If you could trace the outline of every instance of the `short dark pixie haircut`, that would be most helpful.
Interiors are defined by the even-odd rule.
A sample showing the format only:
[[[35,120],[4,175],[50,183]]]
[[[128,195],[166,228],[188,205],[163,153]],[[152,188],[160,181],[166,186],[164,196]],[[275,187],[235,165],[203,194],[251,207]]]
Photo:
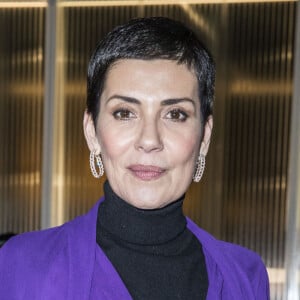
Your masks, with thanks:
[[[100,42],[97,46],[92,56],[88,66],[87,89],[87,112],[91,114],[95,125],[96,125],[100,106],[100,98],[102,94],[105,82],[106,76],[111,66],[117,61],[123,59],[140,59],[145,60],[164,59],[176,61],[179,64],[184,64],[196,74],[199,86],[199,93],[202,123],[206,122],[208,116],[212,114],[214,95],[215,69],[214,62],[210,54],[201,42],[193,32],[180,22],[163,17],[153,17],[149,18],[144,18],[134,19],[123,25],[117,27],[107,34]]]

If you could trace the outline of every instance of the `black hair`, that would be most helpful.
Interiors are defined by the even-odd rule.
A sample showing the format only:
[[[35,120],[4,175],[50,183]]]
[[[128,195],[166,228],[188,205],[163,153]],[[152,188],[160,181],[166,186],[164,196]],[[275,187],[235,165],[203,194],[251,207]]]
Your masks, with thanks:
[[[88,68],[87,87],[87,110],[92,116],[95,126],[97,121],[100,105],[100,99],[103,89],[108,71],[114,62],[121,59],[140,59],[144,60],[161,59],[173,60],[180,64],[186,64],[189,68],[194,70],[198,81],[202,121],[204,124],[208,116],[212,114],[214,96],[215,66],[212,57],[201,41],[197,38],[196,34],[180,22],[163,17],[151,17],[134,19],[123,25],[117,27],[107,34],[100,42],[97,46],[90,60]]]
[[[16,234],[11,232],[7,232],[7,233],[0,234],[0,249],[4,244],[4,243],[8,241],[11,237],[15,236]]]

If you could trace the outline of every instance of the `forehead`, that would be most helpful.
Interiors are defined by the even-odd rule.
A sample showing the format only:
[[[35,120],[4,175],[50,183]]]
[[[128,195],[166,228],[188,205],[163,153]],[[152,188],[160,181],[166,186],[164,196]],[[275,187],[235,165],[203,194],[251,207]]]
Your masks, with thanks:
[[[108,97],[115,93],[126,93],[126,96],[134,96],[141,100],[146,97],[161,98],[159,99],[174,97],[198,97],[198,83],[197,78],[193,70],[191,70],[184,64],[178,64],[176,61],[160,59],[152,60],[126,59],[122,60],[119,60],[111,66],[107,73],[106,80],[102,96]]]

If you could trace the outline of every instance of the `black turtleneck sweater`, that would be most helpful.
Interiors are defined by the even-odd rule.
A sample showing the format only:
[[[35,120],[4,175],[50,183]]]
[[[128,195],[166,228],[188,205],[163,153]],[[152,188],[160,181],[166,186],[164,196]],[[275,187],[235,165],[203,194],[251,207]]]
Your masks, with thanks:
[[[105,200],[99,207],[97,225],[97,242],[100,246],[116,269],[129,292],[134,300],[165,300],[169,299],[200,300],[206,298],[208,286],[208,279],[202,247],[199,241],[186,227],[186,220],[182,211],[183,197],[163,208],[152,210],[144,210],[133,207],[117,196],[112,190],[108,182],[104,184]]]

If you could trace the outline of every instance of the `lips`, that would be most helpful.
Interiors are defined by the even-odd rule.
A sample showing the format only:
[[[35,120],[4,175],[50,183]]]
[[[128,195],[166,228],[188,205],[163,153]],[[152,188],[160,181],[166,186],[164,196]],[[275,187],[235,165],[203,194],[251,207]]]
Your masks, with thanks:
[[[165,171],[166,170],[157,166],[147,165],[132,165],[128,167],[128,168],[134,176],[141,180],[148,181],[157,179],[163,175]]]

